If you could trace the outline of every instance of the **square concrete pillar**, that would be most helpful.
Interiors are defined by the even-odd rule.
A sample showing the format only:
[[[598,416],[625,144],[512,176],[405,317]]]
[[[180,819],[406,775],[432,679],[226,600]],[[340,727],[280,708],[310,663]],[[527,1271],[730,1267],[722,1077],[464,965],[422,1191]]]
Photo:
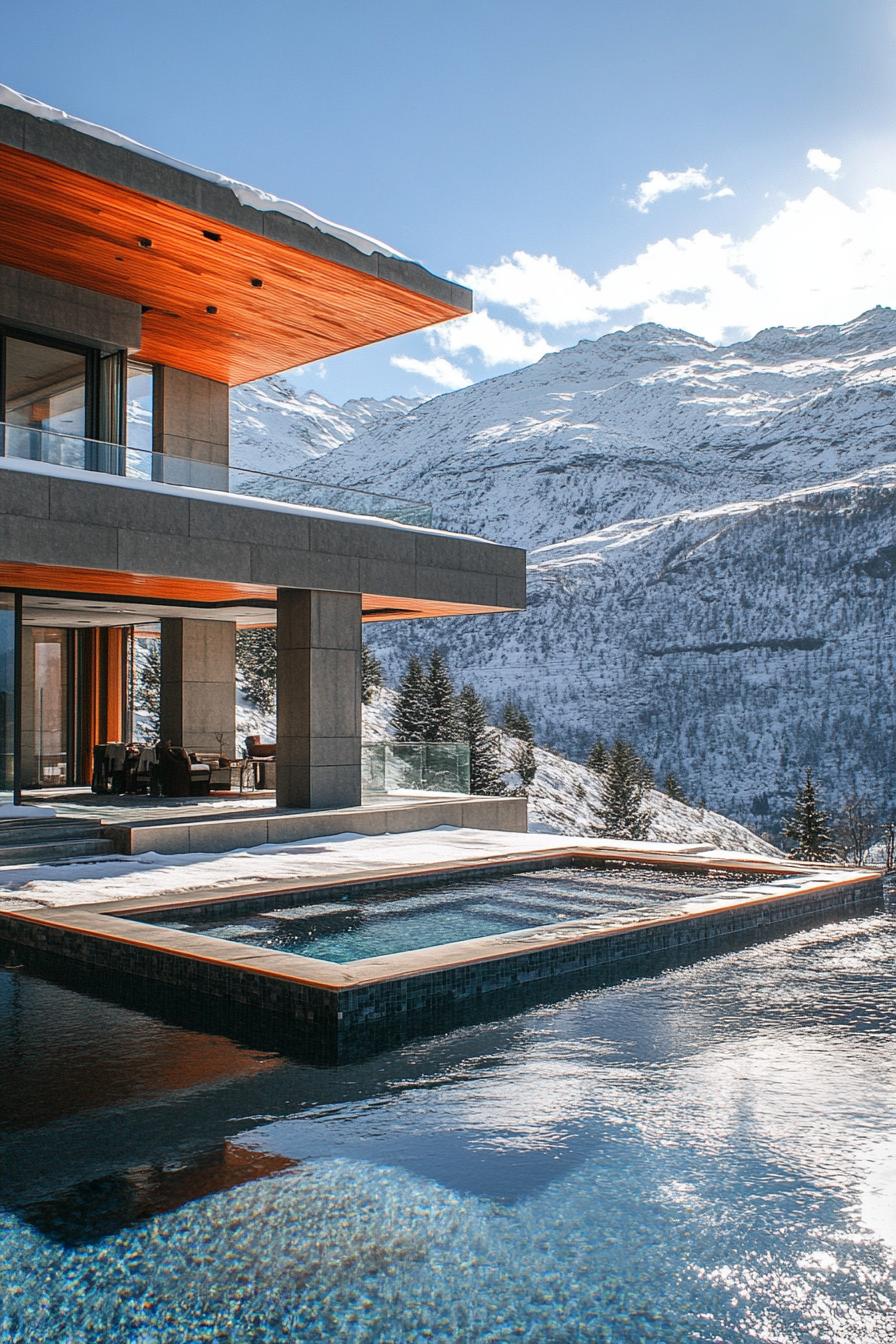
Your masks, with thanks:
[[[167,366],[159,365],[154,367],[153,390],[153,451],[226,467],[229,459],[229,388],[226,384]]]
[[[235,626],[233,622],[167,618],[161,621],[160,736],[192,751],[221,752],[232,759],[235,753],[235,716],[236,694],[235,659]]]
[[[323,808],[358,805],[361,798],[361,594],[280,588],[277,600],[277,804],[284,807]]]

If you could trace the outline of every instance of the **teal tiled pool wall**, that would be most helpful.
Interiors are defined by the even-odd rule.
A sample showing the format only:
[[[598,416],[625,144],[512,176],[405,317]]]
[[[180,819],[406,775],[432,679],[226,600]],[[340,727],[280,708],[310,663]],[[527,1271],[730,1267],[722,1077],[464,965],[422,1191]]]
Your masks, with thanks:
[[[195,954],[151,944],[154,928],[122,917],[93,919],[94,928],[77,929],[56,919],[0,913],[0,946],[4,954],[72,959],[95,970],[165,986],[178,993],[230,1004],[263,1017],[294,1037],[297,1045],[333,1059],[376,1045],[400,1024],[406,1032],[417,1025],[421,1032],[447,1028],[461,1009],[512,999],[514,991],[606,974],[625,973],[626,963],[642,975],[652,959],[658,963],[711,951],[714,944],[772,936],[799,926],[866,910],[882,896],[882,880],[871,873],[866,878],[679,915],[660,917],[632,926],[592,932],[582,926],[543,928],[464,945],[468,957],[452,963],[390,970],[386,957],[366,975],[356,973],[365,963],[345,966],[355,981],[338,987],[313,973],[325,964],[298,957],[294,973],[272,972],[245,964],[237,957],[208,953],[213,940],[197,939]]]

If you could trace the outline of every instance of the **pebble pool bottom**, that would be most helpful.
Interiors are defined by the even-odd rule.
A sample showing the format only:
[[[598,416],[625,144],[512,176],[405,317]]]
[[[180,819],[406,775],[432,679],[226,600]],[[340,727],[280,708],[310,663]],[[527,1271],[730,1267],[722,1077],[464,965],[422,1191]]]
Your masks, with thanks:
[[[4,1344],[150,1344],[433,1341],[611,1342],[615,1344],[891,1344],[896,1320],[896,918],[889,908],[533,1008],[501,1021],[469,1026],[343,1068],[317,1069],[48,983],[23,972],[0,971],[0,1341]]]
[[[627,916],[641,909],[650,917],[687,898],[757,880],[750,874],[674,873],[646,865],[620,864],[601,867],[546,868],[534,871],[476,877],[458,876],[414,888],[411,880],[394,890],[335,896],[321,890],[299,904],[233,916],[183,914],[164,919],[164,926],[338,963],[434,946],[549,924],[616,913]]]

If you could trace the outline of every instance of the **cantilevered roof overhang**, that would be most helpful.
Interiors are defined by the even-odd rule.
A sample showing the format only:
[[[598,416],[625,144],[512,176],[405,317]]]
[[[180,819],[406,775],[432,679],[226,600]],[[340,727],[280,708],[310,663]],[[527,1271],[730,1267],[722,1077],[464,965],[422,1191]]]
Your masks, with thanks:
[[[319,218],[300,208],[167,159],[112,132],[64,116],[0,86],[0,263],[142,304],[144,308],[140,357],[234,385],[468,313],[472,306],[471,291],[434,275],[380,243]]]

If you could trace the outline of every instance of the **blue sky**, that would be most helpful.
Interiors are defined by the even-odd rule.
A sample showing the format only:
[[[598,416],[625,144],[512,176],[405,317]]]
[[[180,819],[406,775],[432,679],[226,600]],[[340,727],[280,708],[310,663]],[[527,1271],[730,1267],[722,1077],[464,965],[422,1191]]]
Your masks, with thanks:
[[[357,395],[432,393],[506,370],[584,337],[647,319],[687,327],[714,341],[732,340],[766,325],[845,320],[877,302],[896,303],[896,4],[891,0],[754,0],[748,5],[652,0],[499,0],[399,3],[195,2],[89,8],[46,0],[4,12],[0,81],[196,164],[230,174],[378,237],[436,269],[475,284],[478,311],[472,318],[302,370],[297,380],[338,401]]]

